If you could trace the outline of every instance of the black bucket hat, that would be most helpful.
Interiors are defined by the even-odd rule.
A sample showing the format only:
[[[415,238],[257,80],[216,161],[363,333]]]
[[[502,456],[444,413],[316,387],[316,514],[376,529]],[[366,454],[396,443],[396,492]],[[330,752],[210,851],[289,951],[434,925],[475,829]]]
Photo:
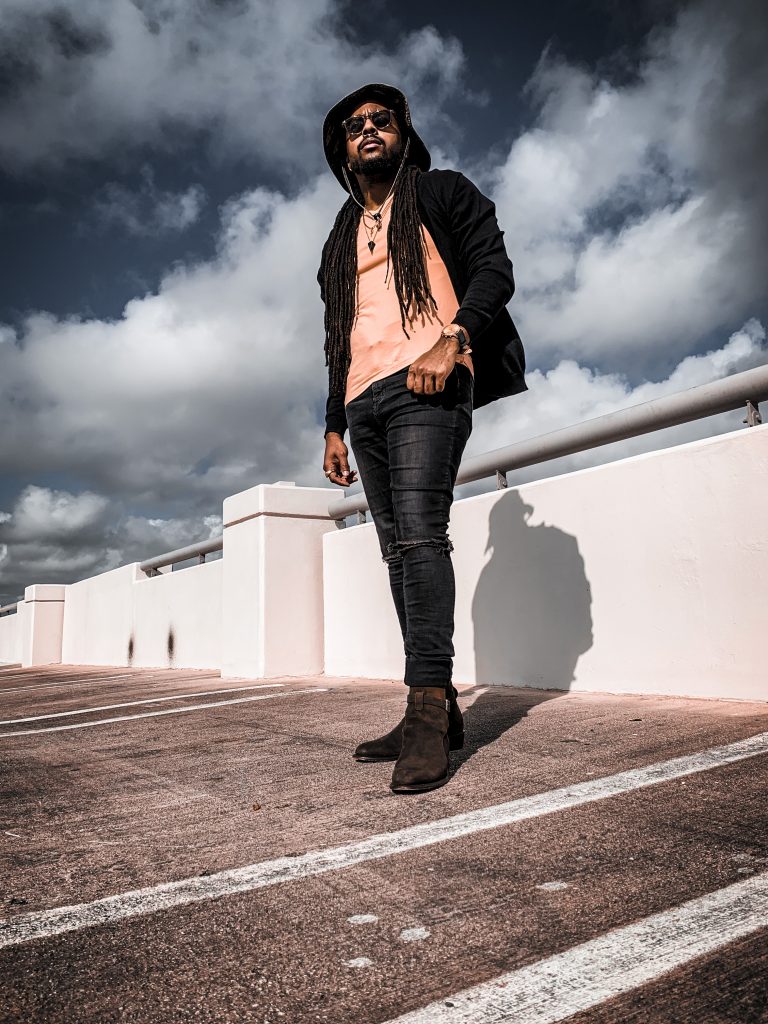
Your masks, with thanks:
[[[348,191],[342,172],[347,160],[346,145],[346,138],[342,123],[364,100],[374,100],[382,103],[386,108],[394,111],[404,139],[410,139],[410,144],[407,163],[416,165],[423,171],[429,170],[431,163],[431,157],[424,143],[413,127],[407,99],[401,91],[392,86],[379,83],[373,83],[361,87],[346,96],[334,105],[325,117],[323,128],[323,142],[326,159],[333,173],[346,192]]]

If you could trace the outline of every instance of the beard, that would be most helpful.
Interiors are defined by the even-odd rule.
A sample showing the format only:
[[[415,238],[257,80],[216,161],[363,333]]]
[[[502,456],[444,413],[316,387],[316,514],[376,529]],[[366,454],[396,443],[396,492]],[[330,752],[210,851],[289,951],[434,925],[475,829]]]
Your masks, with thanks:
[[[361,154],[357,160],[350,160],[350,168],[356,174],[372,182],[385,181],[391,178],[398,170],[402,155],[402,145],[394,151],[380,153],[373,157],[364,160]]]

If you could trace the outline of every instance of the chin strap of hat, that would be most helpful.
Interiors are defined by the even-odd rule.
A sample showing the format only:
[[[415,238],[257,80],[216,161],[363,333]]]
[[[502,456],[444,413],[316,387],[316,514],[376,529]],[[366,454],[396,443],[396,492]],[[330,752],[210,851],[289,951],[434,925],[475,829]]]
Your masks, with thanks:
[[[401,162],[390,189],[384,201],[380,206],[379,209],[386,203],[393,191],[403,169],[406,163],[410,146],[410,138],[407,138],[405,144]],[[359,201],[355,195],[347,173],[346,167],[342,164],[342,173],[351,196],[360,208],[365,210],[364,204]]]

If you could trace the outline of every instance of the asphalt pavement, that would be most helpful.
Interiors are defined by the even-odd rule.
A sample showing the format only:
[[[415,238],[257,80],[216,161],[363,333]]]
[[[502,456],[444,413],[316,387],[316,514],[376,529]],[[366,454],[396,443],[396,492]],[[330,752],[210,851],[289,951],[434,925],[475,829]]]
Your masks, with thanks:
[[[372,1024],[571,1021],[575,1024],[768,1022],[768,703],[460,687],[468,742],[453,755],[450,784],[430,793],[405,796],[390,793],[391,764],[359,764],[350,756],[357,742],[391,729],[403,712],[405,688],[400,682],[326,678],[223,681],[215,671],[0,667],[0,1021],[33,1024],[209,1022]]]

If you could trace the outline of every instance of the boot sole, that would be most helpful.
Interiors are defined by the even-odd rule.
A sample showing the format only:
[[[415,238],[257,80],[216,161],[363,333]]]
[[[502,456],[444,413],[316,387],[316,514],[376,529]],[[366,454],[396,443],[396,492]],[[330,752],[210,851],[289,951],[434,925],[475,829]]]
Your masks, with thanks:
[[[386,756],[353,755],[354,759],[360,763],[376,763],[397,761],[399,754],[394,754]],[[449,735],[449,749],[450,751],[463,749],[464,743],[464,734],[463,732],[452,737]]]
[[[390,784],[390,788],[393,793],[417,793],[429,791],[444,786],[449,780],[448,775],[438,780],[432,782],[419,784],[394,786]]]

